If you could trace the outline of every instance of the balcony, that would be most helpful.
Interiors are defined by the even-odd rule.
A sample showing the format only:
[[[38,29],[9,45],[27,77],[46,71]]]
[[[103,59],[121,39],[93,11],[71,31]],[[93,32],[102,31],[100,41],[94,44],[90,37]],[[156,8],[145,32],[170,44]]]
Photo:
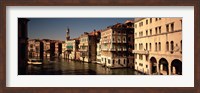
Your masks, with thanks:
[[[144,54],[148,55],[149,53],[149,51],[147,50],[132,50],[132,53],[137,54]]]
[[[104,51],[108,51],[110,49],[106,48],[102,48],[101,50]]]
[[[88,51],[88,49],[79,49],[79,51]]]

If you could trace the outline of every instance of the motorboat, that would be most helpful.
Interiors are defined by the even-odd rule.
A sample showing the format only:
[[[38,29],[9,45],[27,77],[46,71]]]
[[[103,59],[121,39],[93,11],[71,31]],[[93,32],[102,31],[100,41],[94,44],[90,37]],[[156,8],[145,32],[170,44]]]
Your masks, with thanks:
[[[42,60],[40,59],[29,59],[28,62],[28,64],[37,65],[41,65],[42,64]]]

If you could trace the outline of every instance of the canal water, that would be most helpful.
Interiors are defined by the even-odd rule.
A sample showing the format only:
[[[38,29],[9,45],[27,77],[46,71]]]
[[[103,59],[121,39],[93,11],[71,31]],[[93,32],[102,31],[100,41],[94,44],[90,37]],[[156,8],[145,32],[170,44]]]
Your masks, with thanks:
[[[111,69],[104,67],[101,66],[103,65],[91,63],[86,63],[75,61],[68,60],[64,59],[60,59],[56,58],[58,59],[52,59],[50,62],[50,59],[44,59],[43,64],[44,65],[28,65],[27,68],[26,74],[29,75],[136,75],[141,74],[133,69],[129,68]]]

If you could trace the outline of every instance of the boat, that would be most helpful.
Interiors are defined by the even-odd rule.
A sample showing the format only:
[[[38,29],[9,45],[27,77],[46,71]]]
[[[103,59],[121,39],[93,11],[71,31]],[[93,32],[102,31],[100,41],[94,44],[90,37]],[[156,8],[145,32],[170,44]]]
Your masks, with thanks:
[[[32,65],[30,64],[35,65],[41,65],[42,64],[42,60],[40,59],[30,59],[28,60],[28,64]]]

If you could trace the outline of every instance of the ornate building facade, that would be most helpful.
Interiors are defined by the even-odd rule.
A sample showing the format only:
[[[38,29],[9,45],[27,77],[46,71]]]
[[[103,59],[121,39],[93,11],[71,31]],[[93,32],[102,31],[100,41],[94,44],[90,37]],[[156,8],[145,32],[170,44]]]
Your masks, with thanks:
[[[177,74],[181,75],[182,73],[182,18],[137,18],[134,23],[135,33],[135,50],[134,48],[133,52],[135,55],[135,69],[145,73],[148,74],[161,74],[166,75]]]
[[[134,43],[133,40],[133,37],[128,35],[134,32],[134,29],[130,26],[127,24],[122,24],[118,23],[110,27],[108,27],[104,30],[101,33],[101,64],[103,64],[107,67],[114,68],[128,67],[128,66],[131,62],[133,65],[133,57],[130,61],[131,58],[129,54],[130,54],[129,47],[133,47],[128,45],[130,44],[128,43],[132,44]],[[127,38],[128,38],[132,39],[128,42]]]

